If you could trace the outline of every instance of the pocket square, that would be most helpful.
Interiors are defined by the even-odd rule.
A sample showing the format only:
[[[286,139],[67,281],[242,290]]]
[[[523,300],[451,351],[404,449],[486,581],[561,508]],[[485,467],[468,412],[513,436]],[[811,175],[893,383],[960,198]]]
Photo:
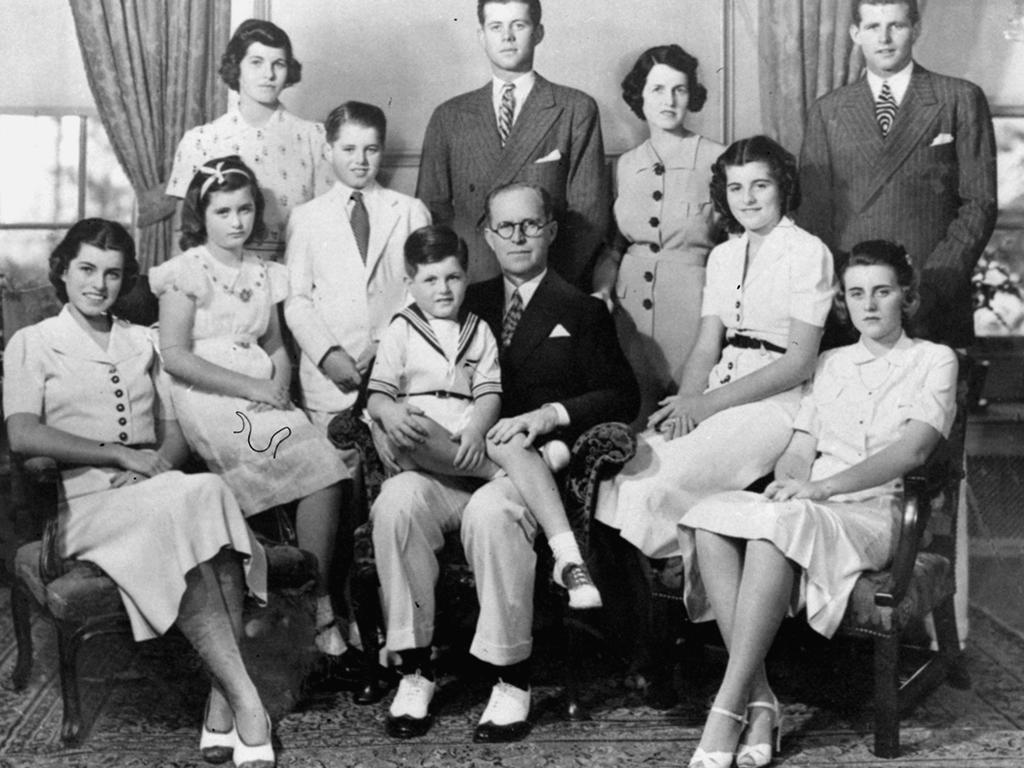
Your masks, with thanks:
[[[555,162],[561,159],[562,155],[560,151],[557,148],[551,152],[543,157],[533,161],[538,164],[540,163]]]
[[[933,140],[929,146],[938,146],[950,143],[954,141],[953,135],[948,133],[939,133]]]
[[[550,334],[548,338],[567,338],[571,336],[571,335],[568,331],[563,325],[559,323],[553,329]]]

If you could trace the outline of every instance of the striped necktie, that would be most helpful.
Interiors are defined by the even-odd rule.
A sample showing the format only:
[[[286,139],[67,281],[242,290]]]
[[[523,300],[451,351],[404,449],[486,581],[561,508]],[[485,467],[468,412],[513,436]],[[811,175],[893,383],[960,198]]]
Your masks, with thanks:
[[[504,317],[501,334],[501,344],[502,348],[506,348],[510,343],[524,310],[524,306],[520,292],[516,288],[512,295],[510,303]]]
[[[875,106],[876,118],[880,126],[883,137],[887,136],[893,123],[897,110],[897,105],[888,81],[884,81]]]
[[[368,213],[363,200],[363,194],[359,191],[353,191],[351,195],[353,205],[350,217],[350,222],[352,229],[363,263],[367,262],[367,257],[370,228]]]
[[[515,107],[515,94],[514,96],[515,85],[511,83],[506,83],[502,89],[498,119],[498,127],[502,148],[506,145],[512,127]]]

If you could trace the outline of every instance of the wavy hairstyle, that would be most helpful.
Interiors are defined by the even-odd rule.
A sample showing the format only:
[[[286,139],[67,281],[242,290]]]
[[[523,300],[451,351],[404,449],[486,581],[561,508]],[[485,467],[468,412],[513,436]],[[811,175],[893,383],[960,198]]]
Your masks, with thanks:
[[[779,187],[781,199],[781,214],[785,216],[799,207],[801,200],[801,195],[796,158],[774,140],[763,134],[735,141],[720,155],[712,166],[710,192],[715,208],[722,216],[724,225],[729,232],[742,233],[743,229],[729,207],[726,190],[727,182],[726,169],[763,161],[768,167],[771,177]]]
[[[851,325],[848,309],[845,300],[845,274],[848,269],[855,266],[884,266],[892,269],[898,284],[903,290],[902,320],[905,326],[920,305],[919,282],[917,272],[907,251],[902,245],[883,239],[861,241],[854,245],[849,254],[841,253],[837,261],[837,274],[841,289],[835,294],[834,305],[835,316],[846,325]]]
[[[235,154],[206,161],[194,175],[184,196],[181,213],[181,232],[179,243],[183,250],[205,243],[207,239],[205,216],[212,192],[229,192],[248,187],[251,191],[255,207],[253,228],[244,245],[248,245],[263,240],[267,232],[263,217],[265,206],[265,199],[252,170]]]
[[[512,2],[522,2],[526,4],[531,21],[535,27],[539,27],[541,23],[542,11],[540,0],[478,0],[477,7],[477,17],[481,28],[484,23],[484,12],[485,6],[492,3],[501,4],[506,4]]]
[[[239,91],[239,72],[241,63],[253,43],[260,43],[269,47],[284,49],[288,72],[284,83],[286,88],[299,82],[301,78],[302,65],[294,56],[290,39],[282,29],[271,22],[260,19],[248,19],[238,26],[229,42],[221,60],[219,71],[221,77],[231,90]]]
[[[87,218],[79,221],[71,227],[49,257],[49,279],[59,300],[66,303],[69,299],[63,277],[72,261],[77,258],[83,244],[93,246],[100,249],[120,252],[123,258],[122,273],[122,283],[117,298],[111,307],[111,313],[117,315],[125,297],[134,287],[140,271],[134,240],[126,228],[119,223],[100,218]]]
[[[662,64],[686,75],[687,81],[688,97],[687,110],[696,113],[703,108],[708,95],[707,88],[697,79],[698,60],[676,44],[669,44],[650,48],[640,55],[630,71],[621,83],[623,99],[637,117],[644,121],[643,104],[643,93],[649,73],[656,64]]]

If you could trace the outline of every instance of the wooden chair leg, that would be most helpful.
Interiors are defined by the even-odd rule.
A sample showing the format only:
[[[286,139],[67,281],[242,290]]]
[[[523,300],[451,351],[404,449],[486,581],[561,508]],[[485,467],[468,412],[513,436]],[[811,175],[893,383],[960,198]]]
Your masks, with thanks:
[[[933,612],[933,616],[939,653],[946,671],[946,679],[949,685],[958,689],[965,690],[971,687],[970,677],[966,665],[964,655],[961,650],[955,615],[954,597],[951,595],[940,603]]]
[[[30,679],[32,667],[33,645],[31,631],[31,607],[33,600],[31,593],[25,584],[19,579],[15,579],[11,596],[11,609],[17,649],[17,660],[12,675],[12,682],[14,690],[19,691],[24,690]]]
[[[898,675],[899,638],[896,634],[875,638],[874,645],[874,755],[884,758],[893,758],[899,756],[899,724]]]
[[[378,590],[379,582],[375,572],[367,573],[368,569],[358,567],[351,572],[350,591],[353,612],[359,631],[363,646],[365,665],[364,685],[353,693],[353,701],[357,704],[371,704],[380,701],[386,692],[386,687],[379,678],[378,670],[381,645],[378,636],[383,621]]]
[[[78,681],[77,659],[81,643],[80,632],[70,630],[56,621],[59,659],[59,670],[63,703],[63,717],[61,729],[61,740],[68,747],[81,745],[84,735]]]

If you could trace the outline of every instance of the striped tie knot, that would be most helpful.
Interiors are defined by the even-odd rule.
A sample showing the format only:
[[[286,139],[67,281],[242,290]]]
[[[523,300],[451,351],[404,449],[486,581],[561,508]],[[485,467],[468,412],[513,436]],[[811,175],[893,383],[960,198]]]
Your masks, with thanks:
[[[882,133],[883,137],[886,137],[892,126],[897,110],[897,105],[888,81],[884,81],[875,105],[876,117]]]
[[[512,83],[506,83],[502,89],[499,109],[498,124],[499,133],[502,147],[506,145],[512,127],[515,107],[515,85]]]

